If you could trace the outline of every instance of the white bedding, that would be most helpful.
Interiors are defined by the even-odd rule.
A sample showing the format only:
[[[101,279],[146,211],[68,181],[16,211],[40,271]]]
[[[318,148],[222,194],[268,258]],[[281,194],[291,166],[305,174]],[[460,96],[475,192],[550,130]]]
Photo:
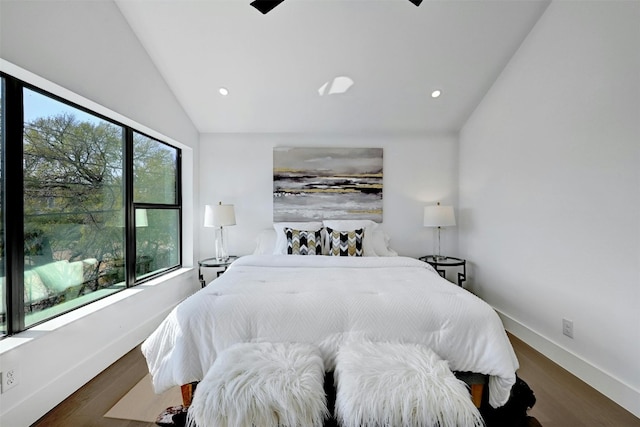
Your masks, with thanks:
[[[160,393],[174,386],[201,380],[213,363],[218,353],[238,342],[296,342],[311,343],[320,346],[327,370],[332,370],[337,349],[347,340],[378,340],[419,343],[427,346],[448,362],[451,370],[470,371],[489,375],[489,403],[495,407],[503,405],[506,401],[515,378],[518,362],[498,316],[490,306],[467,291],[443,279],[426,263],[407,257],[362,258],[317,256],[251,255],[236,260],[222,276],[178,305],[142,345],[156,392]]]

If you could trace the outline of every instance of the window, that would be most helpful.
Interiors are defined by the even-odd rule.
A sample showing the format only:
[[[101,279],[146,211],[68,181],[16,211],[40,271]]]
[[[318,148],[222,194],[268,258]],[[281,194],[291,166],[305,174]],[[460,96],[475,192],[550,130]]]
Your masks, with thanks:
[[[136,233],[136,278],[143,279],[150,273],[154,273],[173,266],[179,262],[180,236],[179,182],[178,184],[179,170],[178,152],[175,148],[136,132],[133,132],[133,178]]]
[[[181,262],[180,150],[160,141],[5,75],[3,79],[2,110],[2,214],[2,230],[18,230],[12,233],[2,233],[2,265],[0,333],[5,335],[14,333],[179,267]],[[15,272],[5,278],[6,264]],[[5,80],[11,84],[11,91],[4,93]],[[5,204],[12,211],[5,216]],[[4,247],[15,249],[5,254]]]

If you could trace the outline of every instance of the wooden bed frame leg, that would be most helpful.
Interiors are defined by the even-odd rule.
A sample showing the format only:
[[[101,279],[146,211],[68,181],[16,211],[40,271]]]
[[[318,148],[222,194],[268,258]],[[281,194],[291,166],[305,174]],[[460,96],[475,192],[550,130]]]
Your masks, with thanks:
[[[197,383],[188,383],[190,384],[185,384],[181,386],[181,393],[182,397],[183,405],[184,408],[188,408],[191,404],[193,396]]]
[[[483,384],[473,384],[470,386],[471,390],[471,397],[474,404],[479,409],[481,405],[484,386]]]

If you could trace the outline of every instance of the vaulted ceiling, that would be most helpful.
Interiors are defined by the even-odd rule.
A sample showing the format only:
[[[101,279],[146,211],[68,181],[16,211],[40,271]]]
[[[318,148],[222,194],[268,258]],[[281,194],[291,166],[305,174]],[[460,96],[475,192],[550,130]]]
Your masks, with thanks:
[[[409,0],[286,0],[265,16],[250,5],[250,0],[115,0],[124,16],[157,67],[200,132],[318,132],[341,133],[400,132],[457,132],[481,100],[547,7],[549,0],[424,0],[418,8]],[[346,77],[354,83],[343,93],[329,93],[335,77]],[[435,89],[443,92],[437,99],[430,96]],[[219,92],[222,87],[228,90],[226,97]]]

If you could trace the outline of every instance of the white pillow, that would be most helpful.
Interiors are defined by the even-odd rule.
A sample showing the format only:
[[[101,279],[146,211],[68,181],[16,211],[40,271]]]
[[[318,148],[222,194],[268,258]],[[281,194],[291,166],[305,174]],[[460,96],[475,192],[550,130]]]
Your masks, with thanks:
[[[268,229],[262,230],[259,234],[256,239],[256,247],[253,253],[256,255],[270,255],[274,253],[274,251],[276,240],[276,231],[272,228]]]
[[[362,244],[363,246],[363,256],[368,257],[373,257],[378,256],[374,248],[374,240],[373,236],[380,225],[370,220],[324,220],[323,225],[336,231],[351,231],[362,228],[364,229],[364,235]],[[325,231],[325,242],[328,238]]]
[[[287,255],[287,239],[283,228],[291,228],[296,230],[311,231],[317,231],[323,228],[322,222],[316,221],[314,222],[286,222],[274,223],[274,227],[276,234],[276,239],[273,254],[278,254]]]
[[[373,231],[372,235],[368,236],[373,239],[373,248],[375,252],[378,256],[398,256],[398,253],[390,248],[389,243],[390,238],[383,230],[379,229]]]

